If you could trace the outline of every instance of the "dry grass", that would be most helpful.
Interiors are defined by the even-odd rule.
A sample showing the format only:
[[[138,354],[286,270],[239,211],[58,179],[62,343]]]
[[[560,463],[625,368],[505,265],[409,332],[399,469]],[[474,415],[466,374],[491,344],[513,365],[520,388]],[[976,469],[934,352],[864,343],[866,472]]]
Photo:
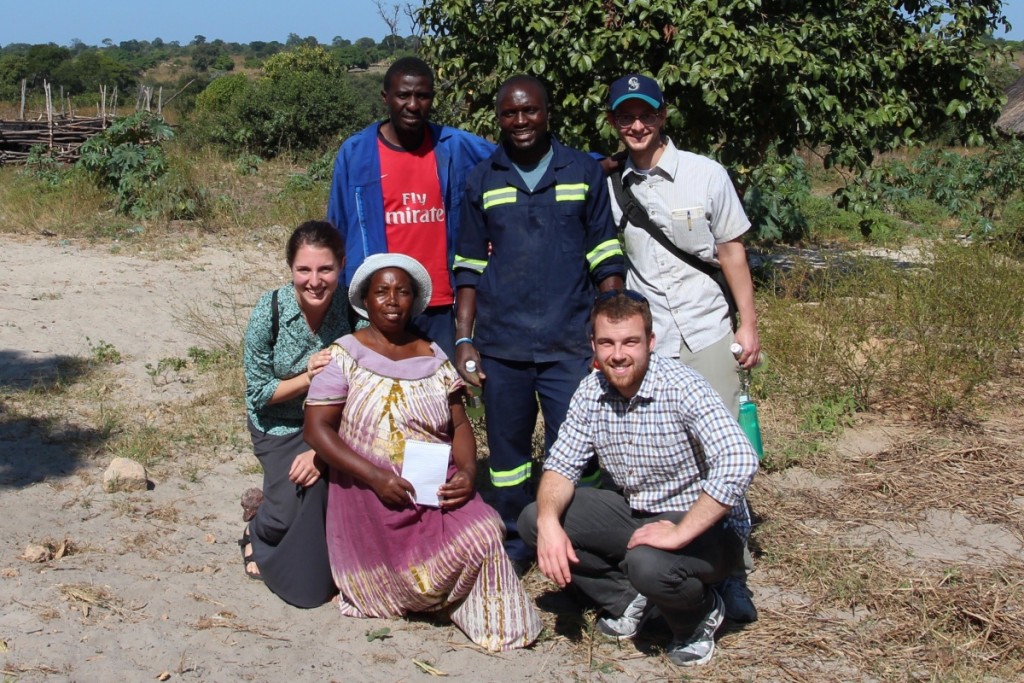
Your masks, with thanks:
[[[1021,467],[1021,453],[1008,450],[991,443],[982,436],[966,434],[941,437],[930,435],[901,444],[855,463],[857,472],[848,478],[835,503],[846,518],[870,521],[906,517],[913,518],[930,509],[947,509],[961,512],[973,518],[1007,526],[1024,539],[1024,509],[1012,502],[1024,489],[1024,471]]]
[[[257,280],[252,272],[233,271],[227,275],[232,285],[228,285],[224,280],[215,280],[211,286],[215,300],[209,305],[196,301],[177,301],[172,304],[172,312],[175,323],[188,332],[207,343],[208,347],[213,350],[239,354],[250,312],[261,293]],[[243,291],[239,292],[239,283],[244,285]],[[258,280],[265,283],[265,277]]]
[[[290,639],[272,635],[261,629],[244,622],[233,613],[229,611],[220,611],[211,616],[200,618],[194,627],[198,630],[209,630],[219,628],[227,629],[233,632],[241,632],[253,634],[266,639],[284,642],[291,642]]]
[[[114,616],[124,621],[131,622],[138,621],[144,617],[137,613],[144,609],[145,605],[138,606],[128,605],[122,600],[110,592],[109,588],[90,584],[78,583],[80,584],[58,584],[57,589],[64,600],[68,601],[73,608],[81,613],[83,619],[98,619],[101,614],[105,616]]]
[[[191,399],[140,407],[122,391],[123,369],[81,358],[82,370],[69,377],[58,375],[39,379],[24,390],[4,391],[5,422],[25,422],[41,433],[43,443],[67,444],[85,460],[106,461],[116,456],[135,460],[160,477],[177,476],[187,481],[196,481],[218,461],[217,452],[236,452],[248,444],[242,421],[244,382],[240,367],[240,353],[211,355],[201,371],[192,366],[194,391]]]
[[[305,173],[307,162],[284,158],[262,162],[255,174],[243,173],[234,159],[225,157],[210,147],[195,149],[183,143],[167,144],[168,164],[191,186],[199,189],[206,212],[201,219],[194,221],[131,218],[114,214],[115,201],[111,194],[94,186],[83,174],[68,172],[62,182],[49,185],[27,175],[22,167],[0,167],[0,232],[19,235],[45,236],[60,239],[86,238],[119,253],[141,254],[151,258],[188,259],[200,245],[214,237],[245,246],[261,248],[271,244],[276,252],[295,226],[308,219],[323,219],[329,185],[325,182],[295,183],[291,179]]]
[[[1024,557],[1002,556],[983,566],[959,560],[952,550],[945,561],[914,565],[900,559],[898,539],[862,546],[853,532],[865,525],[919,522],[928,510],[960,511],[971,519],[995,523],[1021,538],[1024,510],[1011,502],[1021,490],[1020,451],[995,448],[985,434],[951,434],[940,437],[905,424],[906,431],[917,434],[878,454],[850,460],[824,451],[803,463],[819,475],[841,483],[836,489],[775,487],[772,479],[756,483],[752,502],[766,517],[753,538],[762,552],[756,565],[769,576],[761,580],[786,595],[784,607],[766,614],[735,643],[741,649],[749,637],[753,648],[786,653],[803,676],[822,681],[827,671],[803,670],[807,658],[826,661],[847,679],[930,680],[1016,680],[1024,673],[1024,598]],[[807,623],[816,624],[809,639]]]

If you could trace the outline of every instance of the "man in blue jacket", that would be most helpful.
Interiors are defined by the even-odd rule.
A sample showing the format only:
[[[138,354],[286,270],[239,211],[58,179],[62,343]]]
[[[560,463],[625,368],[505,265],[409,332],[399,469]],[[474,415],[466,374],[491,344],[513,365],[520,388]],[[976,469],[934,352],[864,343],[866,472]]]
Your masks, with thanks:
[[[588,314],[598,291],[622,288],[625,262],[612,220],[605,176],[597,162],[584,153],[563,146],[548,133],[548,95],[538,79],[523,75],[509,78],[497,92],[497,114],[502,143],[489,159],[476,167],[468,178],[455,266],[457,292],[456,367],[469,384],[483,384],[492,491],[488,498],[504,519],[507,530],[506,551],[522,570],[535,554],[517,535],[517,519],[523,508],[533,500],[532,436],[536,425],[538,396],[544,419],[546,447],[554,441],[579,381],[589,373],[592,354],[588,334]],[[466,361],[476,361],[480,379],[466,371]]]
[[[414,56],[396,60],[384,76],[382,98],[389,114],[386,121],[376,122],[344,141],[336,157],[327,216],[341,234],[346,250],[345,283],[350,284],[353,274],[366,257],[376,253],[403,253],[419,260],[427,269],[434,287],[430,304],[412,323],[424,336],[438,343],[450,358],[454,357],[454,285],[451,273],[467,174],[476,164],[490,155],[495,145],[469,133],[428,121],[434,96],[434,74],[427,64]]]

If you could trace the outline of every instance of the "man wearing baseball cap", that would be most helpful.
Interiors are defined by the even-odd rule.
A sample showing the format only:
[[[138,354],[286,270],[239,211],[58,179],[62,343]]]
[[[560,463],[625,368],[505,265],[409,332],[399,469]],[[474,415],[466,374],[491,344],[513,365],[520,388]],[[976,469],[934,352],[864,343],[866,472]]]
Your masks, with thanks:
[[[619,178],[610,179],[613,217],[623,235],[627,261],[627,287],[641,293],[650,302],[657,354],[678,359],[704,376],[718,393],[734,417],[738,416],[740,388],[739,368],[751,368],[759,358],[760,349],[752,281],[741,237],[751,226],[725,168],[712,159],[676,148],[671,139],[662,132],[668,114],[664,96],[656,80],[633,72],[618,79],[610,85],[607,119],[617,132],[629,155]],[[745,581],[745,572],[741,569],[719,586],[730,619],[748,623],[758,617]],[[711,275],[719,268],[734,299],[739,316],[739,326],[733,332],[729,305],[722,287]],[[743,350],[735,357],[730,347],[736,342]]]

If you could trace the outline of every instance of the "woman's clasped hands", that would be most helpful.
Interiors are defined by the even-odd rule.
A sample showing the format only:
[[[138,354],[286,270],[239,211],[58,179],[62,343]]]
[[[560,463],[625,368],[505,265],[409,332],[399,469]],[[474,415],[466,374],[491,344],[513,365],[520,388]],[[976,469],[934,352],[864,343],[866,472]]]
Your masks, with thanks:
[[[381,477],[371,485],[378,498],[389,507],[403,507],[407,505],[415,505],[415,490],[411,483],[394,472],[381,470]],[[437,493],[440,509],[445,510],[455,509],[466,503],[474,494],[473,474],[460,469],[456,471],[449,480],[438,489]]]

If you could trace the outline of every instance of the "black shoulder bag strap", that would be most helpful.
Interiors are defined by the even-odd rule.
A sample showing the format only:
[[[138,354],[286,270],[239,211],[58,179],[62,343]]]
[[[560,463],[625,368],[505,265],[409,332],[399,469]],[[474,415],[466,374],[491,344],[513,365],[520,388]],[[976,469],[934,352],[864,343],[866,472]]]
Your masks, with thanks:
[[[278,291],[276,288],[272,294],[271,305],[272,309],[271,332],[270,347],[272,351],[277,341],[279,330],[279,318],[280,316],[278,302]]]
[[[612,185],[614,197],[622,212],[622,217],[618,226],[620,234],[624,229],[627,221],[644,230],[665,249],[693,268],[706,275],[719,285],[726,302],[733,331],[737,328],[737,310],[736,303],[722,269],[680,249],[657,227],[637,201],[631,187],[623,183],[621,170],[611,174]]]

